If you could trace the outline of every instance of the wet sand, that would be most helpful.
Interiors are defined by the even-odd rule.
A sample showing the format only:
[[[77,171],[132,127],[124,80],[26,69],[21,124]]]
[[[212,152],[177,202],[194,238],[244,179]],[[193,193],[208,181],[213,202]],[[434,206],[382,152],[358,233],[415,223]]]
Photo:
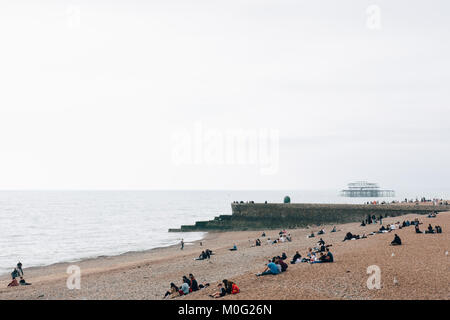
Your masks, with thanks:
[[[339,232],[329,233],[332,226],[313,227],[287,231],[292,234],[293,241],[271,245],[267,244],[266,238],[278,238],[278,230],[266,231],[267,237],[261,238],[262,231],[210,233],[202,240],[203,246],[197,241],[186,245],[184,251],[178,246],[155,249],[143,252],[133,252],[113,257],[103,257],[72,263],[63,263],[49,266],[25,269],[25,279],[33,284],[29,286],[6,288],[10,275],[0,276],[0,299],[162,299],[171,281],[180,286],[182,276],[193,272],[199,283],[211,283],[210,287],[177,299],[209,299],[208,294],[214,292],[217,283],[225,278],[236,282],[242,291],[239,295],[227,296],[221,299],[450,299],[450,259],[448,252],[450,245],[450,212],[444,212],[433,218],[411,215],[383,219],[383,224],[418,218],[424,224],[419,226],[423,232],[429,224],[442,226],[443,234],[416,234],[412,226],[393,232],[374,235],[364,239],[342,242],[347,231],[360,235],[379,230],[380,224],[361,227],[359,223],[337,225]],[[304,256],[308,247],[315,246],[320,237],[306,238],[312,231],[316,232],[323,227],[327,233],[321,236],[330,247],[336,262],[325,264],[313,264],[303,263],[289,266],[287,272],[274,276],[255,277],[255,273],[262,272],[268,259],[285,251],[290,259],[297,250]],[[69,290],[66,285],[68,275],[65,270],[72,264],[81,267],[81,290]],[[381,271],[381,289],[368,290],[366,283],[368,278],[367,269],[369,265],[378,265]],[[213,250],[214,254],[210,260],[198,261],[193,260],[206,248]],[[396,232],[401,238],[404,245],[395,247],[389,245]],[[256,238],[262,239],[262,247],[252,247]],[[238,247],[238,251],[229,251],[235,242]]]

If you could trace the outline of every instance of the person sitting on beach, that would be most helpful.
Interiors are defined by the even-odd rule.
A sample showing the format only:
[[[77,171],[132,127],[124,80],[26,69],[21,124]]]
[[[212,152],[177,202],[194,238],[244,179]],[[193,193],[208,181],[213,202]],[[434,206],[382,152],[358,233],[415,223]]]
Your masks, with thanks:
[[[174,298],[176,296],[180,295],[179,291],[180,289],[172,282],[170,285],[170,290],[165,293],[164,298],[170,296],[170,298]]]
[[[315,237],[314,232],[312,232],[308,237],[308,238],[312,238]]]
[[[225,287],[225,290],[227,294],[235,294],[240,292],[240,291],[237,285],[233,282],[229,280],[225,279],[222,281]]]
[[[359,239],[359,235],[354,235],[350,232],[348,232],[345,237],[343,241],[343,242],[347,240]]]
[[[6,286],[9,287],[19,286],[19,283],[18,283],[16,278],[15,278]]]
[[[236,251],[237,249],[236,243],[235,245],[234,243],[233,248],[230,248],[229,251]]]
[[[181,286],[179,291],[180,295],[186,295],[190,293],[190,288],[188,283],[184,282]]]
[[[442,233],[442,229],[441,226],[437,226],[435,227],[436,229],[436,233]]]
[[[419,227],[416,223],[415,226],[415,233],[422,233],[424,232],[420,231]]]
[[[327,247],[327,254],[325,254],[321,252],[319,258],[312,261],[309,263],[330,263],[334,262],[334,258],[332,254],[331,253]]]
[[[292,241],[291,234],[288,234],[286,237],[286,238],[290,243]]]
[[[26,282],[26,281],[21,275],[19,283],[21,285],[31,285],[31,283]]]
[[[255,275],[259,276],[270,275],[270,274],[275,275],[279,274],[281,272],[278,268],[276,264],[273,262],[269,262],[267,265],[267,266],[263,272]]]
[[[219,283],[217,287],[218,287],[219,291],[211,295],[210,296],[210,297],[215,298],[217,298],[222,297],[226,295],[226,291],[222,284],[223,283]]]
[[[426,233],[434,233],[433,226],[432,228],[431,224],[429,224],[428,228],[429,229],[424,232]]]
[[[392,242],[391,241],[391,245],[400,245],[402,244],[401,241],[400,237],[399,237],[396,233],[395,236]]]
[[[293,264],[298,263],[297,260],[300,260],[302,256],[301,255],[297,250],[296,253],[293,257],[291,262],[289,263]]]
[[[326,234],[325,233],[325,232],[322,228],[318,233],[318,235]]]
[[[255,246],[261,246],[261,240],[260,239],[256,239]]]
[[[330,263],[334,262],[334,258],[332,253],[330,252],[328,246],[326,249],[327,252],[325,256],[326,257],[324,262],[330,262]]]
[[[279,257],[274,257],[272,261],[277,265],[281,267],[279,267],[281,271],[281,272],[285,272],[287,270],[288,266],[284,261],[284,260]]]
[[[197,281],[193,275],[194,274],[189,274],[190,286],[190,290],[191,288],[192,292],[200,290],[199,289],[198,283]]]
[[[281,259],[286,260],[287,258],[287,256],[285,252],[283,252],[281,258]]]
[[[261,236],[261,237],[265,237],[266,235],[264,231]]]
[[[205,251],[201,251],[203,252],[199,255],[199,257],[194,260],[203,260],[207,258],[207,255]]]
[[[337,226],[333,226],[333,229],[331,231],[332,233],[337,232],[336,227]]]
[[[366,224],[364,220],[363,220],[360,226],[366,226]]]

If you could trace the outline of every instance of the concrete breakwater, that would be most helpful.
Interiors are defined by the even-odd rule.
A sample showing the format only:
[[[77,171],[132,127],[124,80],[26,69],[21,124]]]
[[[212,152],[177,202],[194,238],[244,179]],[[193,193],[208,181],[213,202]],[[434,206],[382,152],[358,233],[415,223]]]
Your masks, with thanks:
[[[274,203],[231,203],[232,211],[232,215],[221,215],[209,221],[199,221],[192,225],[184,225],[177,229],[169,229],[169,232],[213,231],[237,231],[288,228],[290,229],[315,225],[333,224],[363,221],[369,215],[388,217],[398,216],[412,213],[415,214],[427,214],[435,211],[439,212],[450,211],[450,205],[436,205],[395,204],[373,205],[331,204],[300,204],[290,203],[286,204]]]

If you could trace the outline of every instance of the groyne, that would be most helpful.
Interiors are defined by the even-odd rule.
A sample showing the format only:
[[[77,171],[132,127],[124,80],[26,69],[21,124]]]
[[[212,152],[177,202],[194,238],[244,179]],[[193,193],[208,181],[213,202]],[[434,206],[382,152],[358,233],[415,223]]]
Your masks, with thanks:
[[[220,231],[236,231],[269,229],[288,228],[290,229],[315,225],[333,224],[363,221],[369,215],[388,217],[398,216],[408,214],[428,214],[435,211],[437,212],[450,211],[450,205],[389,204],[378,205],[366,204],[361,205],[349,204],[308,204],[290,203],[286,204],[276,203],[232,203],[232,215],[221,215],[209,221],[199,221],[192,225],[184,225],[177,229],[169,229],[169,232]]]

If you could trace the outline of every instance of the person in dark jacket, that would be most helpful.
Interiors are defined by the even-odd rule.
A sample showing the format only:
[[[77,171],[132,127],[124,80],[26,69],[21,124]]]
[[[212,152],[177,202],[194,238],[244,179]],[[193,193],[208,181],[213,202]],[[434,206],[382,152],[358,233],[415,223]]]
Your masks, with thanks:
[[[300,255],[298,251],[296,251],[296,253],[293,257],[292,262],[291,260],[291,264],[295,264],[298,259],[301,259],[301,253]]]
[[[401,241],[400,237],[396,234],[395,235],[394,239],[391,243],[391,245],[400,245],[402,244]]]
[[[198,283],[194,276],[192,275],[194,274],[189,274],[190,284],[189,282],[190,286],[190,289],[191,287],[192,291],[198,291],[199,289]]]

